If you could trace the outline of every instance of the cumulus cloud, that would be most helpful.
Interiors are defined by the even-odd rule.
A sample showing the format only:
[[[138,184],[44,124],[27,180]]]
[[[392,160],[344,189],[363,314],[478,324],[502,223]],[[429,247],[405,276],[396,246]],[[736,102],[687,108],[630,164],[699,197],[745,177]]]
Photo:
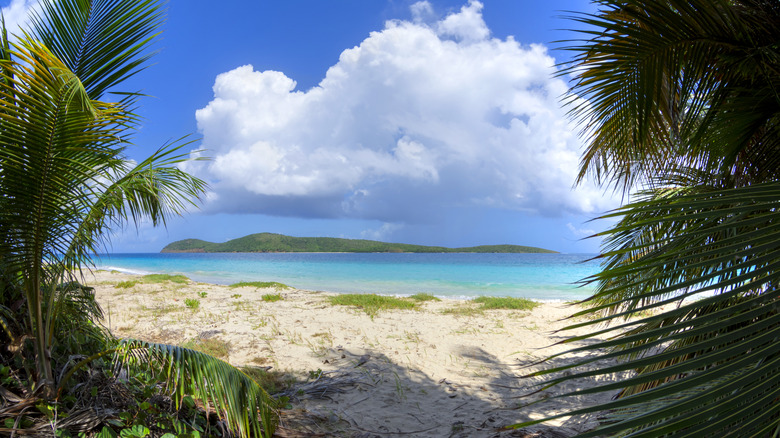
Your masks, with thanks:
[[[12,0],[8,6],[2,8],[2,14],[5,21],[5,25],[11,35],[21,35],[20,28],[24,28],[26,29],[29,23],[29,14],[31,10],[39,8],[38,0]]]
[[[567,213],[592,213],[612,205],[596,187],[584,185],[572,191],[581,145],[558,102],[567,87],[561,79],[552,78],[555,62],[543,45],[522,45],[514,39],[493,39],[481,13],[483,4],[473,0],[456,12],[436,21],[430,3],[420,1],[412,6],[413,21],[392,20],[352,49],[346,49],[317,86],[305,91],[296,89],[296,82],[279,71],[257,71],[249,64],[221,74],[215,79],[213,101],[195,113],[204,147],[213,160],[187,163],[186,169],[210,181],[213,189],[205,210],[313,217],[348,217],[395,222],[415,222],[450,208],[489,207],[551,215]]]

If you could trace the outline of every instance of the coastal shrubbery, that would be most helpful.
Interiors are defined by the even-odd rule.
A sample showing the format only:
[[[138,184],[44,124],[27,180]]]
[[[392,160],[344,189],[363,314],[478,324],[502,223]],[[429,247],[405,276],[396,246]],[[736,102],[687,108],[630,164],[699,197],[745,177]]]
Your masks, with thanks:
[[[219,431],[198,406],[207,406],[223,420],[225,428],[243,436],[271,436],[276,425],[275,402],[246,374],[217,358],[186,348],[115,337],[98,323],[103,315],[91,289],[78,284],[82,270],[92,266],[92,255],[104,249],[113,228],[144,221],[158,226],[195,203],[205,191],[206,184],[177,167],[189,156],[181,139],[162,147],[146,159],[131,160],[126,152],[140,118],[134,112],[141,95],[117,88],[124,80],[144,69],[164,15],[157,0],[123,0],[91,1],[41,1],[26,30],[10,30],[20,37],[12,43],[4,24],[0,24],[0,220],[0,345],[0,371],[3,391],[0,418],[1,432],[19,436],[143,436],[148,434],[190,436]],[[140,282],[169,281],[186,284],[184,276],[147,277]],[[133,287],[130,281],[119,287]]]
[[[187,284],[190,280],[186,276],[178,274],[177,275],[165,274],[149,274],[141,277],[140,281],[146,284],[154,284],[158,283],[171,282],[181,284]]]
[[[369,240],[320,237],[295,237],[272,233],[258,233],[220,243],[209,242],[197,239],[187,239],[171,243],[164,248],[161,252],[298,252],[330,252],[363,253],[555,253],[555,251],[535,247],[514,245],[491,245],[472,247],[450,248],[444,247],[382,242]]]
[[[417,305],[414,301],[410,299],[379,295],[375,294],[339,294],[328,297],[328,301],[334,305],[354,306],[362,310],[367,314],[373,317],[381,310],[398,309],[414,309]]]
[[[580,179],[591,176],[604,185],[631,196],[631,202],[605,217],[615,224],[602,234],[602,271],[585,281],[597,289],[577,316],[594,316],[572,327],[592,327],[592,334],[581,337],[592,342],[570,351],[584,358],[591,354],[604,362],[589,360],[539,372],[535,376],[567,371],[562,377],[549,379],[548,385],[588,376],[605,382],[599,391],[620,391],[614,400],[559,415],[601,413],[602,426],[581,436],[629,436],[764,437],[780,435],[780,349],[780,274],[780,51],[780,1],[768,0],[605,0],[595,14],[574,17],[583,25],[582,39],[573,43],[574,60],[560,75],[574,77],[568,100],[573,115],[582,125],[587,143],[581,162]],[[609,384],[614,373],[628,372],[628,377]]]
[[[540,303],[535,301],[524,298],[508,297],[496,297],[482,296],[473,299],[473,302],[480,304],[482,309],[497,309],[520,310],[532,310],[540,305]]]

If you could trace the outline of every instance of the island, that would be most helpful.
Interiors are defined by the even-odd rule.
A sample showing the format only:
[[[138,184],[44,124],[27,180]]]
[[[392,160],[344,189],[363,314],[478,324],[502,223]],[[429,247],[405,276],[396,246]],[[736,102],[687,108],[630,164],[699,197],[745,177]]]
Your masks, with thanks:
[[[320,237],[295,237],[272,233],[257,233],[220,243],[215,243],[197,239],[187,239],[174,242],[169,244],[162,249],[160,253],[246,253],[269,252],[341,252],[364,253],[558,253],[555,251],[536,247],[515,245],[488,245],[469,247],[453,248],[396,243],[391,243],[369,240]]]

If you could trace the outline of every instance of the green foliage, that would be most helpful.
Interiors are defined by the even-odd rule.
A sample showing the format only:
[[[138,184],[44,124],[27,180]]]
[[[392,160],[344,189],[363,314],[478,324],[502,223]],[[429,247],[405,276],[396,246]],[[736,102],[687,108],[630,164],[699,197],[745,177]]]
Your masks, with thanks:
[[[296,382],[295,378],[288,374],[283,372],[270,370],[260,367],[246,366],[248,367],[241,367],[241,371],[251,378],[267,392],[270,394],[274,394],[279,393],[288,389]]]
[[[153,381],[165,381],[165,387],[169,390],[177,409],[195,406],[194,400],[209,401],[219,416],[224,419],[229,428],[235,431],[241,436],[271,436],[275,428],[277,416],[275,411],[277,403],[251,378],[238,369],[219,359],[192,349],[161,344],[156,344],[133,340],[121,341],[118,351],[121,362],[136,372],[148,373]],[[197,340],[193,343],[203,345],[201,340]]]
[[[381,310],[398,309],[416,309],[416,304],[413,300],[401,298],[371,294],[341,294],[328,297],[329,302],[334,305],[355,306],[363,310],[367,314],[373,317]]]
[[[409,298],[413,299],[413,300],[421,302],[430,301],[441,301],[440,299],[431,294],[427,293],[418,293],[413,295],[412,294]]]
[[[93,322],[102,317],[91,290],[75,282],[84,267],[92,266],[92,254],[104,252],[111,229],[147,220],[154,225],[165,224],[170,217],[181,214],[205,192],[206,183],[183,172],[178,165],[190,158],[181,139],[162,147],[146,159],[130,160],[126,151],[140,120],[133,112],[141,95],[116,88],[122,81],[144,68],[149,58],[148,50],[162,20],[162,11],[157,0],[45,0],[32,18],[32,29],[12,30],[21,37],[12,48],[3,25],[0,34],[0,228],[0,337],[2,363],[11,365],[12,370],[2,377],[4,387],[23,389],[24,401],[14,406],[4,406],[0,416],[5,426],[27,428],[40,421],[50,430],[55,413],[58,418],[77,418],[85,405],[91,410],[100,395],[96,388],[102,380],[124,385],[111,377],[115,367],[128,367],[127,386],[140,379],[147,380],[144,388],[166,388],[179,409],[189,395],[214,407],[229,429],[241,436],[272,436],[276,420],[272,399],[245,374],[218,359],[188,349],[130,340],[118,341]],[[96,434],[100,436],[144,437],[151,434],[149,420],[159,418],[147,400],[108,420]],[[196,435],[207,430],[208,420],[200,414],[203,426],[175,429],[178,436]],[[160,281],[187,282],[186,278],[170,277],[163,279],[142,278],[144,282]],[[37,435],[42,429],[15,432],[19,435]],[[102,101],[103,96],[119,96],[120,102]],[[71,433],[66,430],[57,433],[64,437]],[[131,391],[136,401],[140,392]]]
[[[126,281],[122,281],[116,284],[114,288],[131,288],[138,284],[138,281],[134,280],[128,280]]]
[[[524,298],[504,297],[495,297],[481,296],[473,299],[473,302],[481,304],[481,309],[500,309],[523,310],[532,310],[542,304],[541,303]]]
[[[501,245],[455,248],[438,247],[362,240],[316,237],[294,237],[271,233],[258,233],[221,243],[215,243],[194,239],[188,239],[174,242],[163,248],[162,252],[205,252],[209,253],[218,252],[355,252],[364,253],[383,252],[400,253],[404,252],[415,253],[464,253],[468,252],[489,253],[556,253],[552,251],[535,247],[512,245]]]
[[[619,392],[614,400],[561,415],[602,413],[603,425],[582,437],[624,435],[637,436],[760,437],[780,435],[780,412],[777,408],[780,385],[780,311],[780,159],[780,2],[757,0],[691,0],[601,1],[598,14],[577,17],[587,28],[584,41],[570,49],[578,54],[575,62],[563,73],[577,76],[570,94],[573,114],[585,125],[589,141],[581,165],[581,178],[589,174],[606,183],[635,193],[631,202],[605,217],[618,222],[602,235],[602,272],[585,280],[597,286],[588,308],[574,315],[590,318],[567,329],[590,327],[591,333],[567,341],[607,338],[569,351],[591,357],[570,365],[545,370],[534,375],[567,371],[543,384],[556,384],[585,377],[595,378],[628,371],[627,379],[576,392],[576,396],[603,391]]]
[[[206,298],[208,295],[208,293],[204,291],[200,291],[202,292],[198,292],[198,296],[201,298]]]
[[[197,310],[200,306],[200,301],[201,300],[188,298],[184,300],[186,307],[193,310]]]
[[[232,284],[229,286],[230,288],[245,287],[266,288],[285,289],[289,289],[289,286],[278,282],[266,282],[257,281],[253,282],[241,282]]]
[[[455,306],[443,309],[441,313],[450,315],[471,317],[480,316],[484,315],[484,309],[480,306],[475,306],[469,302]]]
[[[140,281],[146,284],[155,284],[159,283],[170,282],[180,284],[187,284],[190,280],[186,276],[178,274],[179,275],[161,274],[149,274],[141,277]]]
[[[261,297],[263,301],[268,302],[274,302],[279,301],[283,299],[281,294],[265,294]]]
[[[211,338],[198,338],[188,341],[182,345],[182,347],[194,350],[223,360],[229,356],[231,345],[229,342],[213,337]]]

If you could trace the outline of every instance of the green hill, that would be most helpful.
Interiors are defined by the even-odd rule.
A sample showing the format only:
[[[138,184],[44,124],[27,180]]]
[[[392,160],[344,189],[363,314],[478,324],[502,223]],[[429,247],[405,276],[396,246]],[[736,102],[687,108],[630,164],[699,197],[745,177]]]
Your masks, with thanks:
[[[378,241],[320,237],[293,237],[279,234],[267,233],[258,233],[235,239],[222,243],[216,243],[195,239],[187,239],[174,242],[164,247],[161,252],[166,253],[189,252],[208,253],[231,252],[369,252],[444,253],[470,252],[479,253],[555,253],[555,251],[535,247],[512,245],[493,245],[458,248],[452,248],[394,243],[387,243]]]

